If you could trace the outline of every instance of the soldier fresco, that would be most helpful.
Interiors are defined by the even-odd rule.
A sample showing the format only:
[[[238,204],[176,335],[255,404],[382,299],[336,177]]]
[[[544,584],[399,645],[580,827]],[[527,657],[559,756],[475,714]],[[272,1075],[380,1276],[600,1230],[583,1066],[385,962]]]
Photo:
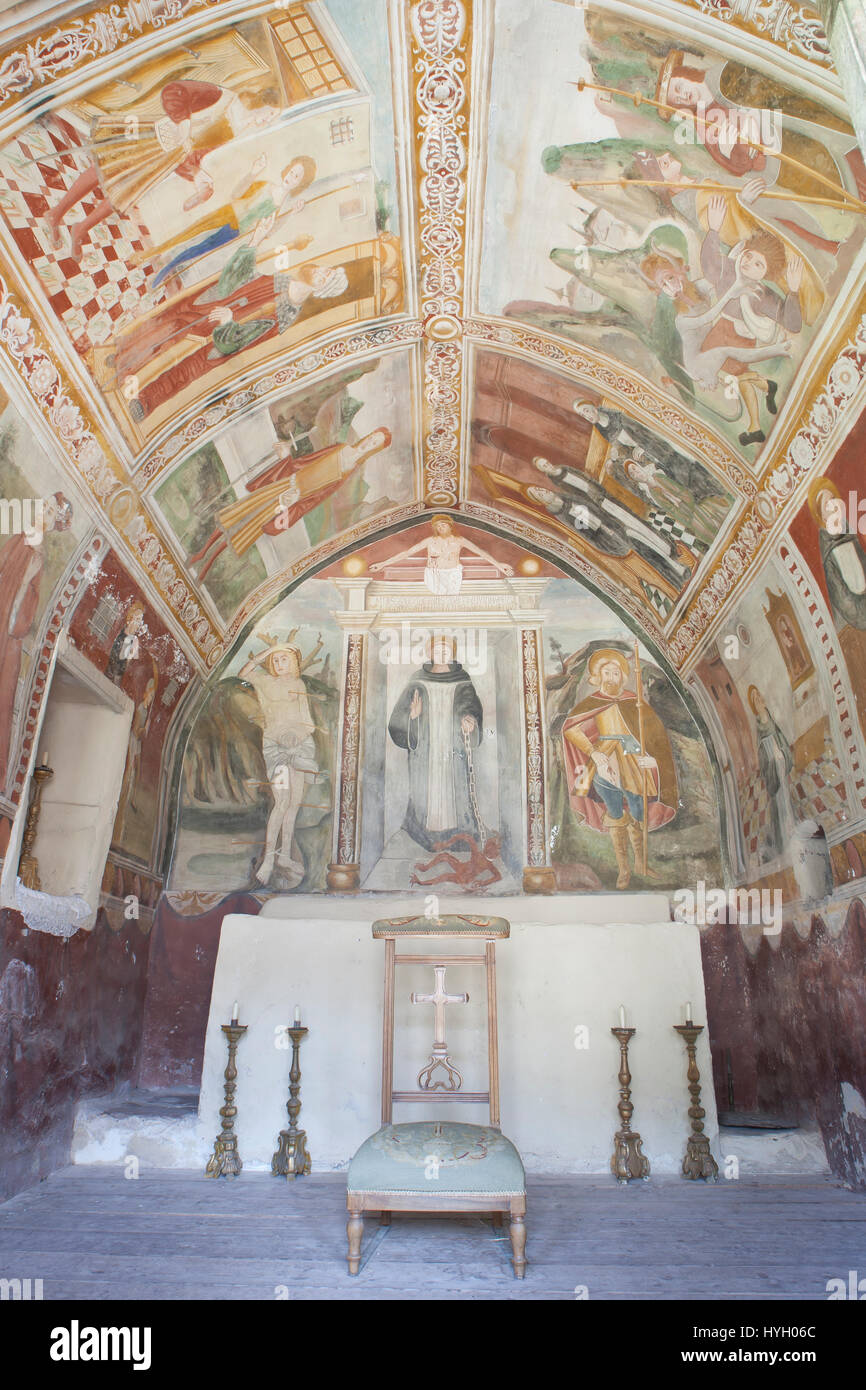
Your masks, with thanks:
[[[508,0],[504,7],[514,27],[511,46],[494,57],[492,96],[495,109],[487,176],[487,199],[500,215],[489,217],[479,294],[482,310],[519,320],[626,364],[680,405],[696,413],[752,462],[764,445],[824,315],[863,242],[866,171],[852,128],[817,101],[741,62],[723,58],[707,48],[590,8],[550,7],[543,26]],[[560,92],[553,119],[549,102],[509,103],[506,92],[531,71]]]

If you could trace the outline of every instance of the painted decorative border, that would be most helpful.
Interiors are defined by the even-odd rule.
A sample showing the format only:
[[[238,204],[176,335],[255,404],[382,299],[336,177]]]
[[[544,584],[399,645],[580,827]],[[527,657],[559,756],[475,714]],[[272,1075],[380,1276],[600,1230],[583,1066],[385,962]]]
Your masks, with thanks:
[[[794,55],[832,70],[833,62],[828,40],[821,20],[812,6],[798,3],[794,0],[681,0],[682,4],[731,26],[768,41]],[[591,8],[587,0],[558,0],[558,2],[578,9]]]
[[[4,279],[0,275],[0,341],[12,366],[27,386],[37,408],[43,413],[79,481],[86,485],[95,508],[97,523],[104,518],[122,537],[147,574],[181,630],[181,645],[192,649],[198,662],[213,666],[219,637],[189,588],[185,578],[142,507],[135,488],[124,478],[119,461],[111,462],[87,424],[53,361],[37,340],[34,325],[20,307]]]
[[[77,602],[83,586],[92,582],[109,548],[104,538],[96,534],[81,554],[61,590],[50,619],[45,629],[38,657],[34,661],[32,669],[34,673],[30,689],[15,773],[9,795],[12,802],[17,806],[24,788],[38,723],[40,709],[44,696],[54,648],[68,615]]]
[[[860,764],[859,733],[855,731],[853,717],[854,709],[844,663],[838,659],[833,642],[833,629],[822,611],[812,586],[811,579],[784,540],[779,547],[779,557],[794,582],[806,612],[812,620],[827,664],[831,688],[845,745],[844,753],[847,765],[853,776],[855,789],[862,806],[866,808],[866,773]]]
[[[347,637],[340,771],[339,825],[337,843],[337,864],[352,865],[356,863],[357,817],[361,730],[361,689],[366,636],[362,633],[348,632]]]
[[[270,366],[265,375],[249,383],[242,389],[200,412],[149,454],[145,451],[135,470],[136,481],[144,490],[184,449],[201,447],[207,436],[219,426],[226,426],[257,402],[277,391],[301,383],[309,376],[325,367],[350,362],[375,352],[413,344],[423,337],[423,328],[417,320],[408,320],[361,331],[353,330],[350,336],[332,341],[318,348],[303,347],[296,356],[276,367]]]
[[[421,0],[409,4],[409,56],[415,76],[416,178],[420,211],[420,272],[422,319],[371,328],[300,354],[226,399],[198,413],[145,457],[133,486],[110,451],[104,451],[50,357],[37,343],[34,328],[0,277],[0,339],[95,503],[97,512],[123,540],[147,586],[148,579],[173,618],[177,636],[199,666],[213,670],[226,649],[182,567],[165,546],[137,491],[151,483],[172,458],[267,394],[350,356],[424,337],[425,489],[428,505],[458,505],[461,428],[461,375],[464,337],[525,353],[532,360],[556,363],[660,423],[684,447],[717,468],[752,505],[741,520],[718,564],[677,624],[669,649],[672,661],[681,668],[731,597],[751,558],[762,548],[797,484],[817,462],[819,449],[863,374],[866,339],[863,325],[830,370],[826,386],[780,462],[758,486],[719,438],[644,383],[633,381],[622,369],[528,329],[479,317],[462,322],[472,23],[472,0]],[[221,0],[131,0],[80,17],[0,58],[0,104],[88,63],[202,10],[214,10]],[[685,0],[704,13],[779,41],[781,36],[805,45],[812,61],[821,61],[822,30],[806,8],[788,0]],[[564,558],[635,617],[659,642],[665,640],[648,610],[572,550],[539,532],[539,544]],[[287,576],[294,579],[346,545],[351,534],[328,541],[293,564]],[[254,596],[258,606],[286,582],[281,574]],[[233,636],[252,613],[249,599],[226,635]],[[532,536],[532,528],[508,518],[514,534]],[[354,537],[360,541],[379,527],[372,521]],[[417,514],[420,504],[397,515]]]
[[[813,402],[807,419],[793,437],[782,459],[763,481],[755,502],[738,527],[713,573],[695,599],[670,641],[669,650],[672,660],[680,669],[707,629],[727,604],[751,560],[763,545],[782,511],[790,505],[798,485],[821,464],[823,447],[846,413],[866,376],[866,318],[865,314],[860,320],[853,338],[839,355],[829,370],[824,388]]]
[[[91,12],[7,51],[0,58],[0,106],[37,86],[52,81],[64,73],[112,53],[142,35],[152,34],[200,9],[214,9],[220,0],[130,0],[126,5],[114,4]]]
[[[521,639],[525,735],[527,834],[527,864],[534,868],[546,865],[546,830],[544,776],[544,753],[541,720],[539,656],[539,635],[536,628],[522,630]]]
[[[469,95],[467,75],[470,64],[471,2],[458,0],[422,0],[410,10],[411,60],[415,74],[416,174],[418,188],[421,313],[428,339],[425,356],[425,490],[427,503],[436,506],[455,505],[458,495],[461,417],[461,332]]]
[[[832,70],[834,65],[828,39],[821,20],[813,7],[788,0],[683,0],[689,5],[701,12],[759,37],[765,38],[795,55]]]

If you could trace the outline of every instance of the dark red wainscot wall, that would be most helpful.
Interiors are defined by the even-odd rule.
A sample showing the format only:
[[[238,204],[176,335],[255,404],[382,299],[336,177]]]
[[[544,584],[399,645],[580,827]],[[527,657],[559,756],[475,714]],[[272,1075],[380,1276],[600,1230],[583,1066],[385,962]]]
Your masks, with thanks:
[[[256,898],[243,892],[233,894],[202,914],[188,916],[177,913],[164,896],[159,901],[152,930],[149,975],[144,1023],[139,1080],[142,1087],[199,1086],[201,1078],[207,1022],[222,921],[228,913],[258,914],[262,906]]]
[[[777,949],[763,936],[755,956],[749,955],[737,926],[720,923],[701,933],[716,1096],[719,1109],[728,1110],[727,1056],[730,1052],[736,1110],[818,1118],[832,1172],[850,1186],[866,1190],[866,1118],[856,1112],[863,1104],[849,1092],[854,1108],[844,1106],[844,1083],[866,1098],[866,911],[859,900],[852,901],[841,935],[833,939],[819,913],[812,916],[810,935],[804,940],[786,923]]]
[[[34,1183],[69,1161],[75,1106],[85,1096],[107,1092],[134,1078],[138,1064],[150,944],[134,922],[125,923],[119,934],[111,930],[102,911],[92,932],[79,931],[67,941],[42,932],[28,931],[20,913],[4,909],[0,913],[0,1200]]]

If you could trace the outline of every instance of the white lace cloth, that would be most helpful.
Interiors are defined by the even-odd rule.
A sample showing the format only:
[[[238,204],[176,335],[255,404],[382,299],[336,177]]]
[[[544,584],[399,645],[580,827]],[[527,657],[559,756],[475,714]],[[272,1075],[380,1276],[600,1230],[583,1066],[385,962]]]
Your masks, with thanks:
[[[65,938],[71,937],[86,923],[93,919],[93,910],[86,900],[78,894],[68,896],[54,895],[28,888],[16,877],[15,891],[16,903],[29,929],[41,931]]]

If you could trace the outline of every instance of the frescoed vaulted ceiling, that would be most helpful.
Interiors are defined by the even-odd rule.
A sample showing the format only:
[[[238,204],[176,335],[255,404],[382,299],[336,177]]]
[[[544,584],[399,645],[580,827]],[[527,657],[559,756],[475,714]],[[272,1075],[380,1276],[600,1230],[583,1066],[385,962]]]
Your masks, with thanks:
[[[808,7],[779,3],[774,17],[710,0],[575,2],[571,0],[277,0],[130,0],[107,7],[21,6],[8,17],[0,68],[0,342],[38,441],[90,497],[99,532],[137,576],[196,670],[213,670],[243,629],[297,579],[442,509],[567,565],[642,629],[684,674],[696,661],[769,541],[784,530],[863,404],[866,172],[818,18]]]

